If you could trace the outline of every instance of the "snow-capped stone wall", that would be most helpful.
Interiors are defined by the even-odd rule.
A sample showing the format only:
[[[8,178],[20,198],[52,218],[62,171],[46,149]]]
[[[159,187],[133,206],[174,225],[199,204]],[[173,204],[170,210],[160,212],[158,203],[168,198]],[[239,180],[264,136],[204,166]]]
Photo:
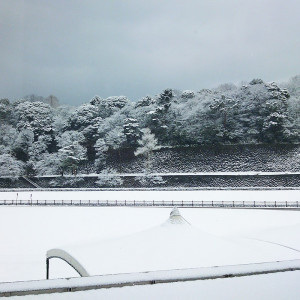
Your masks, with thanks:
[[[295,188],[300,187],[300,145],[238,145],[234,146],[219,145],[213,146],[170,148],[163,148],[153,152],[151,164],[142,156],[134,156],[134,149],[112,152],[108,156],[107,170],[113,170],[113,174],[103,172],[99,174],[79,174],[75,176],[48,176],[31,178],[40,188],[262,188],[266,187],[277,188]],[[23,178],[0,178],[0,188],[35,188]],[[107,180],[103,180],[103,176],[107,176]],[[151,169],[145,170],[150,165]]]
[[[154,151],[152,158],[152,167],[151,172],[158,173],[183,172],[181,173],[192,172],[247,172],[251,171],[270,172],[300,172],[300,145],[285,145],[220,145],[191,147],[169,148],[164,148]],[[108,165],[121,173],[137,173],[144,172],[145,164],[145,159],[141,156],[135,157],[132,150],[129,149],[120,153],[118,152],[113,153],[109,156]]]

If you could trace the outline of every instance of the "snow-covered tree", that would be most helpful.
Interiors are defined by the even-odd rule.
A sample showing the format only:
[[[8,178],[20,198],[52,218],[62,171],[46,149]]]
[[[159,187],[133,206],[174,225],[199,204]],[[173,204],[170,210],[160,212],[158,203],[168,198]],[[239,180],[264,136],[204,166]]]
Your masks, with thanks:
[[[121,109],[127,105],[129,101],[127,97],[125,96],[112,96],[105,99],[105,100],[109,105],[112,108],[116,108]]]
[[[144,97],[136,102],[135,108],[142,107],[150,106],[150,105],[155,103],[155,100],[149,96],[145,96],[147,97]]]
[[[66,122],[65,130],[75,130],[80,131],[94,123],[94,119],[98,117],[99,113],[98,108],[93,105],[89,104],[84,104],[75,109],[75,110],[69,117]]]
[[[221,97],[213,100],[209,106],[210,110],[208,112],[209,116],[214,122],[216,131],[216,135],[221,143],[236,142],[238,141],[238,137],[234,134],[237,123],[235,117],[238,113],[239,105],[239,101],[233,98],[226,97],[222,94]]]
[[[95,182],[98,186],[103,187],[118,187],[122,185],[123,183],[123,179],[118,175],[117,174],[116,170],[109,168],[108,169],[104,169],[100,174],[99,172],[98,180]]]
[[[27,129],[34,133],[34,139],[37,140],[39,135],[43,135],[47,134],[49,135],[53,133],[53,115],[51,107],[47,104],[40,102],[31,102],[25,101],[27,102],[23,102],[16,106],[15,111],[17,118],[17,128],[19,131]]]
[[[28,154],[31,160],[35,161],[39,160],[42,155],[43,154],[47,152],[47,141],[43,140],[43,138],[39,138],[39,140],[31,144],[31,145],[28,150]]]
[[[185,99],[191,99],[195,97],[195,93],[193,91],[189,90],[185,90],[184,92],[183,90],[181,97]]]
[[[13,146],[18,136],[18,133],[16,129],[11,125],[4,124],[0,124],[0,154],[11,154],[13,151]]]
[[[81,143],[87,150],[88,159],[92,162],[95,158],[94,145],[96,141],[99,137],[98,130],[101,125],[102,121],[100,114],[100,108],[95,104],[84,104],[79,107],[68,117],[64,130],[69,131],[75,131],[80,132],[84,135],[84,139]]]
[[[122,144],[124,144],[126,140],[123,129],[122,127],[116,127],[112,129],[105,135],[105,141],[107,146],[111,149],[117,150],[121,148]]]
[[[18,177],[24,174],[24,163],[16,159],[16,158],[9,154],[4,154],[0,155],[0,172],[1,176]]]
[[[37,175],[41,176],[44,175],[59,175],[63,174],[64,170],[63,166],[62,155],[59,155],[61,154],[56,152],[54,153],[44,153],[41,158],[37,161],[36,161],[34,165],[34,169]]]
[[[287,89],[290,95],[293,96],[300,97],[300,75],[297,75],[289,79],[288,82],[284,83],[280,85],[281,87]]]
[[[65,106],[60,106],[54,110],[53,115],[53,123],[54,131],[56,136],[58,135],[65,130],[66,130],[67,126],[67,122],[71,115],[75,110],[75,108],[73,107],[67,106],[63,105]]]
[[[44,99],[45,103],[47,103],[53,108],[57,108],[59,105],[59,101],[57,97],[53,95],[50,95]]]
[[[94,147],[95,148],[96,156],[95,162],[95,166],[97,170],[102,169],[106,164],[107,152],[109,148],[106,144],[104,140],[104,139],[101,138],[97,140]]]
[[[71,169],[75,172],[79,167],[83,170],[91,169],[99,171],[106,167],[106,160],[112,155],[125,153],[125,148],[138,146],[136,155],[145,155],[147,173],[151,167],[152,153],[157,145],[176,146],[200,144],[233,143],[300,143],[300,77],[298,74],[285,84],[266,83],[259,78],[236,86],[232,84],[223,84],[216,88],[194,92],[188,90],[182,91],[167,89],[158,95],[145,97],[136,102],[131,102],[124,96],[115,96],[104,99],[98,96],[93,97],[90,102],[75,108],[58,106],[54,96],[45,98],[33,94],[11,103],[8,99],[0,99],[0,155],[8,154],[16,160],[24,162],[22,166],[25,172],[58,173]],[[152,142],[156,145],[151,151],[147,148]],[[140,128],[147,128],[148,132],[141,133]],[[50,167],[47,161],[51,161],[54,167]]]
[[[100,96],[96,95],[89,101],[89,104],[96,106],[99,106],[103,100]]]
[[[170,106],[171,102],[171,99],[174,97],[172,89],[167,89],[162,92],[157,100],[158,104],[159,105],[163,107],[166,111]]]
[[[103,119],[100,117],[96,117],[98,118],[93,119],[93,121],[90,125],[86,127],[81,131],[84,137],[84,141],[83,141],[82,145],[87,148],[87,152],[88,158],[89,161],[93,161],[95,158],[96,152],[95,154],[94,147],[95,143],[99,137],[98,130],[102,123],[103,123]]]
[[[90,101],[91,105],[98,110],[98,116],[104,119],[109,117],[115,113],[122,109],[127,105],[129,104],[129,101],[127,97],[123,96],[112,96],[105,99],[103,99],[98,96],[94,96]]]
[[[12,149],[16,157],[21,160],[25,162],[26,161],[29,159],[29,151],[34,141],[34,133],[29,129],[24,129],[20,131],[12,147]]]
[[[160,149],[160,148],[157,143],[157,139],[156,139],[154,134],[152,134],[150,129],[149,128],[145,128],[141,130],[142,134],[142,136],[138,143],[140,145],[134,153],[137,156],[141,155],[145,156],[146,160],[145,171],[149,172],[152,166],[152,155],[154,150]]]
[[[1,124],[7,123],[11,123],[11,119],[12,109],[13,109],[11,104],[9,100],[10,99],[2,98],[4,99],[0,99],[0,120]]]
[[[61,148],[71,145],[75,143],[80,143],[80,144],[84,142],[84,135],[80,132],[72,130],[68,131],[66,131],[61,134],[61,136],[59,136],[56,138],[58,147]]]
[[[136,146],[137,144],[138,139],[140,138],[141,132],[139,128],[139,124],[137,120],[138,119],[131,118],[129,118],[125,120],[125,124],[123,126],[124,132],[125,138],[126,136],[126,141],[129,146]]]
[[[64,171],[70,169],[72,173],[73,174],[77,174],[77,170],[79,165],[87,159],[86,153],[86,149],[79,144],[78,142],[75,142],[71,144],[60,149],[59,150],[58,152],[60,156],[62,170]]]

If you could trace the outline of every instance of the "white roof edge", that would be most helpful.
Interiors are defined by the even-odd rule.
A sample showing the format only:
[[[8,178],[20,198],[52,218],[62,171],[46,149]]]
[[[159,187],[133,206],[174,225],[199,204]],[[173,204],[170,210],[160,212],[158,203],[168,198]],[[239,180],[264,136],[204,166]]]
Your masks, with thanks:
[[[47,251],[46,255],[47,259],[56,258],[62,259],[63,260],[69,264],[72,267],[83,277],[91,276],[89,274],[86,270],[80,263],[80,262],[67,252],[64,250],[60,249],[56,248],[58,249],[51,249]]]
[[[192,269],[184,269],[157,271],[137,273],[103,275],[81,278],[58,279],[5,283],[0,283],[0,296],[27,295],[48,294],[53,293],[73,291],[83,291],[91,289],[99,289],[103,288],[153,284],[156,283],[166,283],[184,281],[215,279],[221,279],[229,277],[236,277],[256,275],[281,272],[300,270],[300,259],[294,260],[282,261],[234,265],[207,267],[203,267]]]

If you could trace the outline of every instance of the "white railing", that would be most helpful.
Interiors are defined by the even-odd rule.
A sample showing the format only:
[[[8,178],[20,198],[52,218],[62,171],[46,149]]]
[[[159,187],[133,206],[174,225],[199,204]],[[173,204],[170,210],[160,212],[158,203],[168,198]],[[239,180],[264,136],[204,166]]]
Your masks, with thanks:
[[[288,208],[292,209],[299,208],[299,201],[227,201],[218,201],[196,200],[0,200],[0,205],[6,206],[10,205],[11,206],[89,206],[93,207],[98,206],[142,206],[147,207],[151,206],[156,207],[171,207],[175,206],[180,207],[211,208],[274,208]]]

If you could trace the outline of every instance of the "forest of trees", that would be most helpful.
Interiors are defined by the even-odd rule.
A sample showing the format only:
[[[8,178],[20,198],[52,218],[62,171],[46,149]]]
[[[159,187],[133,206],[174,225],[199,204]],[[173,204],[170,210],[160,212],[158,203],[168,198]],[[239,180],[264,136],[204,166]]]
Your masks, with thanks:
[[[145,153],[149,157],[151,151],[166,146],[170,147],[214,144],[299,143],[300,133],[300,76],[294,76],[286,84],[265,83],[260,78],[238,86],[231,84],[224,84],[214,89],[205,89],[198,91],[182,91],[167,89],[157,96],[147,96],[134,103],[124,96],[115,96],[104,99],[96,95],[88,102],[78,107],[62,106],[54,95],[45,98],[34,95],[27,96],[22,99],[12,102],[7,99],[0,99],[0,176],[67,174],[74,174],[84,169],[94,173],[100,172],[105,169],[107,153],[112,150],[116,151],[128,148],[133,149],[137,155]]]

